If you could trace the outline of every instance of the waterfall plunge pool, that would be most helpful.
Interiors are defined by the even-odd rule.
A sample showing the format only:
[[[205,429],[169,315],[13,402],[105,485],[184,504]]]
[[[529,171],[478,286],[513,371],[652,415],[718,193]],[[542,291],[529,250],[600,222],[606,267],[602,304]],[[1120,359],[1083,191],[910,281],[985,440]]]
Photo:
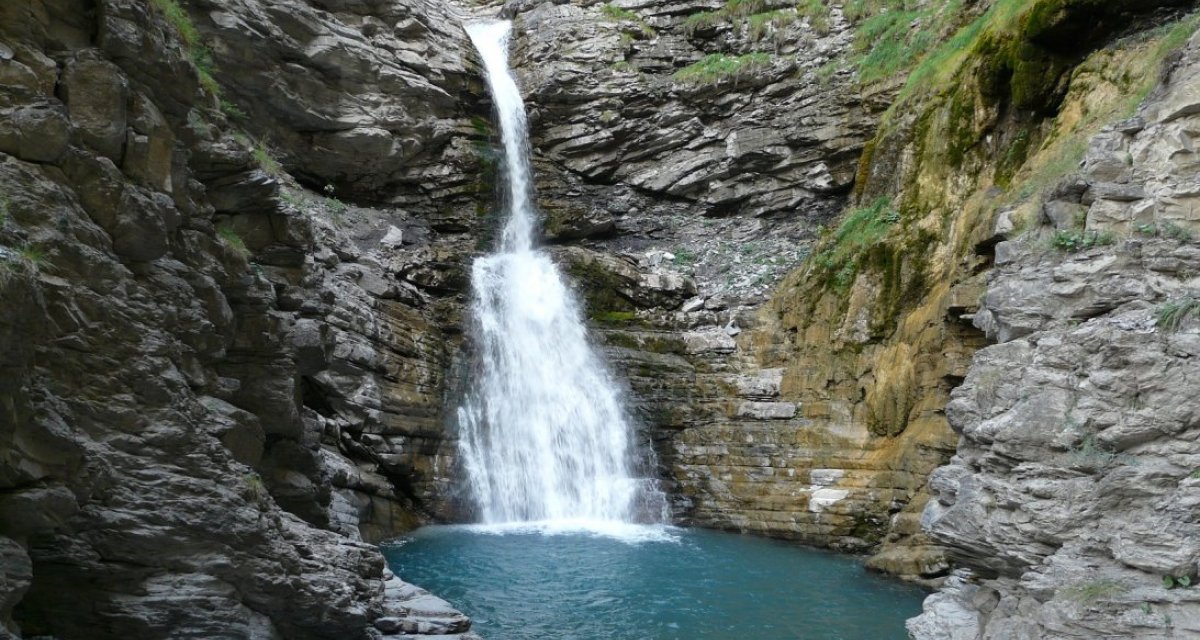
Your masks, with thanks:
[[[426,527],[382,546],[390,566],[398,575],[439,595],[473,619],[473,629],[488,640],[899,640],[907,637],[903,621],[920,613],[925,590],[867,572],[856,558],[773,540],[698,529],[626,525],[598,532],[591,527],[453,525]]]

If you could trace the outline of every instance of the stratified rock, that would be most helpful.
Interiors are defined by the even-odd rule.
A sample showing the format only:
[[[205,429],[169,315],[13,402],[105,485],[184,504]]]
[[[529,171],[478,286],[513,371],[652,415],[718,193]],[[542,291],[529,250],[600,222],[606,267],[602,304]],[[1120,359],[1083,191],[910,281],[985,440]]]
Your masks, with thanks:
[[[1200,454],[1195,447],[1200,421],[1195,397],[1200,393],[1200,324],[1186,314],[1172,322],[1163,306],[1195,294],[1193,271],[1181,265],[1196,264],[1200,254],[1184,234],[1157,233],[1156,225],[1196,225],[1198,214],[1158,216],[1173,208],[1171,194],[1193,183],[1194,172],[1176,162],[1180,130],[1200,126],[1200,110],[1184,106],[1196,102],[1194,79],[1200,71],[1200,37],[1193,37],[1176,65],[1171,82],[1141,107],[1139,127],[1119,125],[1093,139],[1080,175],[1072,179],[1092,201],[1084,234],[1126,230],[1129,220],[1093,215],[1105,202],[1126,208],[1134,197],[1147,202],[1143,233],[1072,253],[1050,249],[1032,233],[1012,248],[1010,259],[995,270],[975,321],[1000,343],[978,351],[962,386],[955,390],[945,412],[961,439],[955,458],[931,476],[932,498],[922,516],[929,537],[947,547],[966,573],[926,601],[924,614],[908,623],[913,638],[1138,638],[1165,638],[1200,634],[1200,594],[1191,589],[1171,589],[1175,578],[1200,573],[1200,537],[1193,535],[1198,501]],[[1103,158],[1129,155],[1119,169],[1130,182],[1118,189],[1110,184],[1114,165]]]

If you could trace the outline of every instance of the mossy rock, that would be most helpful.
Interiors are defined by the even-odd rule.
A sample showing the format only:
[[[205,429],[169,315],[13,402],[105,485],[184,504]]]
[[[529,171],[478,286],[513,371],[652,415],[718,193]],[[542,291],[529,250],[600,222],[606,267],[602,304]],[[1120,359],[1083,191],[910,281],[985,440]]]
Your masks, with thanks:
[[[635,305],[621,293],[622,289],[628,287],[629,282],[627,278],[608,269],[599,260],[577,259],[568,259],[564,265],[564,270],[578,286],[587,316],[594,320],[607,323],[626,322],[634,317]]]

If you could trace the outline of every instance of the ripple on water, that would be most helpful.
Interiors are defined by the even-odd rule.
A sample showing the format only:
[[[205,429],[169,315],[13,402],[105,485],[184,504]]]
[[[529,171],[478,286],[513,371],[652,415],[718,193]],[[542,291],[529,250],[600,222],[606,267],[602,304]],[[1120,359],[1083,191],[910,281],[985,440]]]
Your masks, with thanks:
[[[382,547],[392,567],[401,577],[443,596],[475,620],[475,629],[490,640],[679,640],[701,638],[716,640],[885,640],[906,638],[903,620],[919,613],[924,590],[867,573],[857,559],[776,541],[709,531],[588,521],[506,525],[455,525],[424,528]]]

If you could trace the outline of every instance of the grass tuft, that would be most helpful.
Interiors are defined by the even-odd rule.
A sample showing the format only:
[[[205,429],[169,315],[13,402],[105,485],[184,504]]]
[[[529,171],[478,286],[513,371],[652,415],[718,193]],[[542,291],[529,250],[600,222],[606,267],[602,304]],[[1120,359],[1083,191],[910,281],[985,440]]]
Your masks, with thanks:
[[[252,155],[257,164],[267,173],[274,177],[282,177],[285,173],[283,167],[277,160],[272,157],[266,147],[264,143],[259,143],[252,151]]]
[[[201,86],[205,91],[214,96],[220,96],[220,87],[214,77],[215,66],[210,52],[203,44],[199,31],[195,26],[185,9],[175,0],[151,0],[153,5],[160,11],[167,21],[175,30],[186,47],[189,57],[197,72]]]
[[[817,267],[825,272],[830,283],[837,289],[843,289],[851,284],[860,267],[862,258],[867,249],[881,241],[900,218],[899,212],[893,208],[889,197],[880,197],[867,206],[856,209],[847,215],[832,235],[832,239],[825,248],[812,257]]]
[[[224,226],[217,229],[218,236],[229,248],[242,257],[249,257],[251,253],[244,241],[236,231],[232,227]]]
[[[743,55],[733,56],[722,54],[709,54],[697,62],[676,72],[672,77],[678,82],[690,84],[715,84],[727,79],[736,78],[745,72],[771,65],[771,56],[764,53],[752,53]]]
[[[1157,312],[1157,321],[1159,326],[1166,331],[1177,331],[1188,318],[1200,317],[1200,298],[1190,297],[1191,296],[1168,302],[1160,306]]]

